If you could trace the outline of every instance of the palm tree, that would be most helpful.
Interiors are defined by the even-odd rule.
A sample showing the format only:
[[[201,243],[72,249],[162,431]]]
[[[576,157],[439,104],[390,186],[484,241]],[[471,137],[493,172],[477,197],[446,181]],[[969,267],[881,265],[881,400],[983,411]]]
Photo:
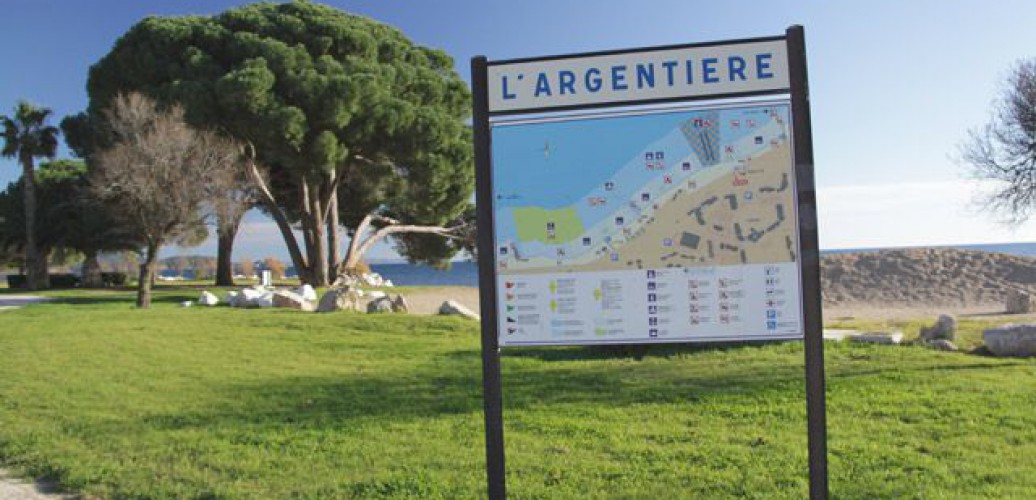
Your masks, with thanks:
[[[35,106],[23,100],[17,104],[12,117],[0,115],[0,122],[4,142],[0,155],[9,158],[17,158],[23,169],[23,192],[26,236],[25,257],[27,284],[30,289],[47,288],[47,270],[36,245],[35,224],[36,196],[35,190],[34,159],[38,157],[54,158],[57,147],[58,128],[46,125],[47,118],[53,113],[50,109]]]

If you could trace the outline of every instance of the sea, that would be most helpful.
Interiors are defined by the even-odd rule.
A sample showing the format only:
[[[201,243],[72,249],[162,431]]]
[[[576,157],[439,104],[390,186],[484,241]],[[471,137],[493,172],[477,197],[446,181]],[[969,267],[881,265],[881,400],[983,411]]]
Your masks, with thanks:
[[[442,270],[428,266],[403,263],[383,263],[370,265],[371,269],[399,286],[461,286],[478,287],[477,263],[469,261],[453,262],[449,269]],[[1027,243],[969,244],[960,245],[928,246],[924,248],[949,248],[1004,253],[1017,256],[1036,257],[1036,241]],[[890,249],[890,247],[883,248],[859,248],[822,250],[821,254],[833,254],[859,252],[869,252]],[[893,247],[900,249],[913,247]]]

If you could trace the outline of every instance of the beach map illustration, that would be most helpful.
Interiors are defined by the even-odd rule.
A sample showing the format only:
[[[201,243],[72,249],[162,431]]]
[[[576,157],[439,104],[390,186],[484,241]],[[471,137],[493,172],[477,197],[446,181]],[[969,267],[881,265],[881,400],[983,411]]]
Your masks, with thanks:
[[[495,242],[502,344],[577,343],[581,340],[628,342],[656,339],[661,341],[782,336],[799,332],[796,206],[788,104],[771,103],[750,106],[686,109],[651,113],[590,116],[563,120],[518,122],[495,125],[492,134]]]

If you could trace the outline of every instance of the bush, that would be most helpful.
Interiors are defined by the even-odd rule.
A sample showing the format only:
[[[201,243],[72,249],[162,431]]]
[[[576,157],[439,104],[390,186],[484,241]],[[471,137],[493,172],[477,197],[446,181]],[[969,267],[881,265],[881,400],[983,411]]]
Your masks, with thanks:
[[[105,287],[120,287],[126,285],[128,277],[126,273],[120,272],[102,272],[101,274],[103,283]]]
[[[50,274],[50,284],[52,288],[74,288],[81,285],[81,279],[77,276],[73,274]]]
[[[27,276],[23,274],[9,274],[7,278],[8,287],[13,289],[14,288],[26,288],[27,284]]]
[[[81,286],[81,281],[79,277],[73,274],[49,274],[50,286],[53,288],[74,288]],[[23,274],[12,274],[7,276],[8,288],[27,288],[27,276]]]

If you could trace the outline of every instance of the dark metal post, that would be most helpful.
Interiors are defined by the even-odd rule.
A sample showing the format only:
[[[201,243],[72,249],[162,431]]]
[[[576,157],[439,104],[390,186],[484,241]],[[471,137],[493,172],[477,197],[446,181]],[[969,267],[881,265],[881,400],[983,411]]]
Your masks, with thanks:
[[[800,257],[803,304],[808,430],[810,486],[810,498],[814,500],[827,500],[828,494],[826,416],[826,403],[822,324],[822,307],[820,287],[820,259],[817,226],[816,199],[806,54],[803,26],[788,27],[786,34],[789,65],[794,142],[794,156],[796,173],[801,253]]]
[[[471,74],[473,90],[473,123],[476,178],[476,196],[478,239],[477,243],[480,291],[484,405],[487,479],[488,496],[490,500],[503,500],[506,496],[500,355],[498,343],[497,294],[495,279],[495,258],[492,204],[491,160],[487,80],[487,61],[485,57],[479,56],[471,59]]]

